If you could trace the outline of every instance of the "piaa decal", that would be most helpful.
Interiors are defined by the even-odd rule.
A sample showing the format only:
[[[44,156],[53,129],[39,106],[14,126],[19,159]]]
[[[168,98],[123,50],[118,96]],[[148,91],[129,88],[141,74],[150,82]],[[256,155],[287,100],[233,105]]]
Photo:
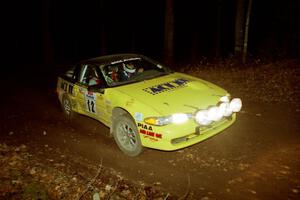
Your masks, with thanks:
[[[152,128],[152,126],[143,124],[142,123],[138,123],[138,127],[148,130],[152,130],[150,131],[154,130]]]

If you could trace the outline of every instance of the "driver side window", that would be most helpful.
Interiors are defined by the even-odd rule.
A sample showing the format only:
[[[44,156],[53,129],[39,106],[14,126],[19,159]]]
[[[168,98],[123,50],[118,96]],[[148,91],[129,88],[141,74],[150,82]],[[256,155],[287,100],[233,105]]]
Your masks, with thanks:
[[[81,66],[81,70],[79,82],[82,84],[89,86],[92,86],[99,85],[99,86],[104,83],[103,82],[100,77],[96,69],[97,68],[91,65],[87,65],[85,64]]]

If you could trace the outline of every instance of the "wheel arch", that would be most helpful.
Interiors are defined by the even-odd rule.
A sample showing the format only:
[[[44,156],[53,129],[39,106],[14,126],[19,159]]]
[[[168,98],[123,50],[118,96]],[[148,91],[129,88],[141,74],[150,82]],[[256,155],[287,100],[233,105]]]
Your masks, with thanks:
[[[122,115],[126,115],[130,116],[130,117],[133,121],[135,124],[135,121],[131,114],[125,109],[121,107],[116,107],[112,110],[111,123],[110,132],[110,136],[112,136],[114,131],[115,131],[115,126],[117,118]]]

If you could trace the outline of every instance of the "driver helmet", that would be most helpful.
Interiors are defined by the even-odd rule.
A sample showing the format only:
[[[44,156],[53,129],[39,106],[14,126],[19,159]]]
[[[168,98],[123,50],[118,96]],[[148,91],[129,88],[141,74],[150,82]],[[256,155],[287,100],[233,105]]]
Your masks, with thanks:
[[[126,72],[132,74],[136,72],[136,70],[135,66],[131,63],[126,63],[128,64],[123,64],[123,67]]]

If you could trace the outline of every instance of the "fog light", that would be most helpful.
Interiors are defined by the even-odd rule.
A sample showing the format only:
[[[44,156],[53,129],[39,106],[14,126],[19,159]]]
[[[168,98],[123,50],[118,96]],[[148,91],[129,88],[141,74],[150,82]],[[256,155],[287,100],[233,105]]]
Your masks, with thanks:
[[[220,99],[221,102],[229,102],[229,97],[227,96],[222,96]]]

